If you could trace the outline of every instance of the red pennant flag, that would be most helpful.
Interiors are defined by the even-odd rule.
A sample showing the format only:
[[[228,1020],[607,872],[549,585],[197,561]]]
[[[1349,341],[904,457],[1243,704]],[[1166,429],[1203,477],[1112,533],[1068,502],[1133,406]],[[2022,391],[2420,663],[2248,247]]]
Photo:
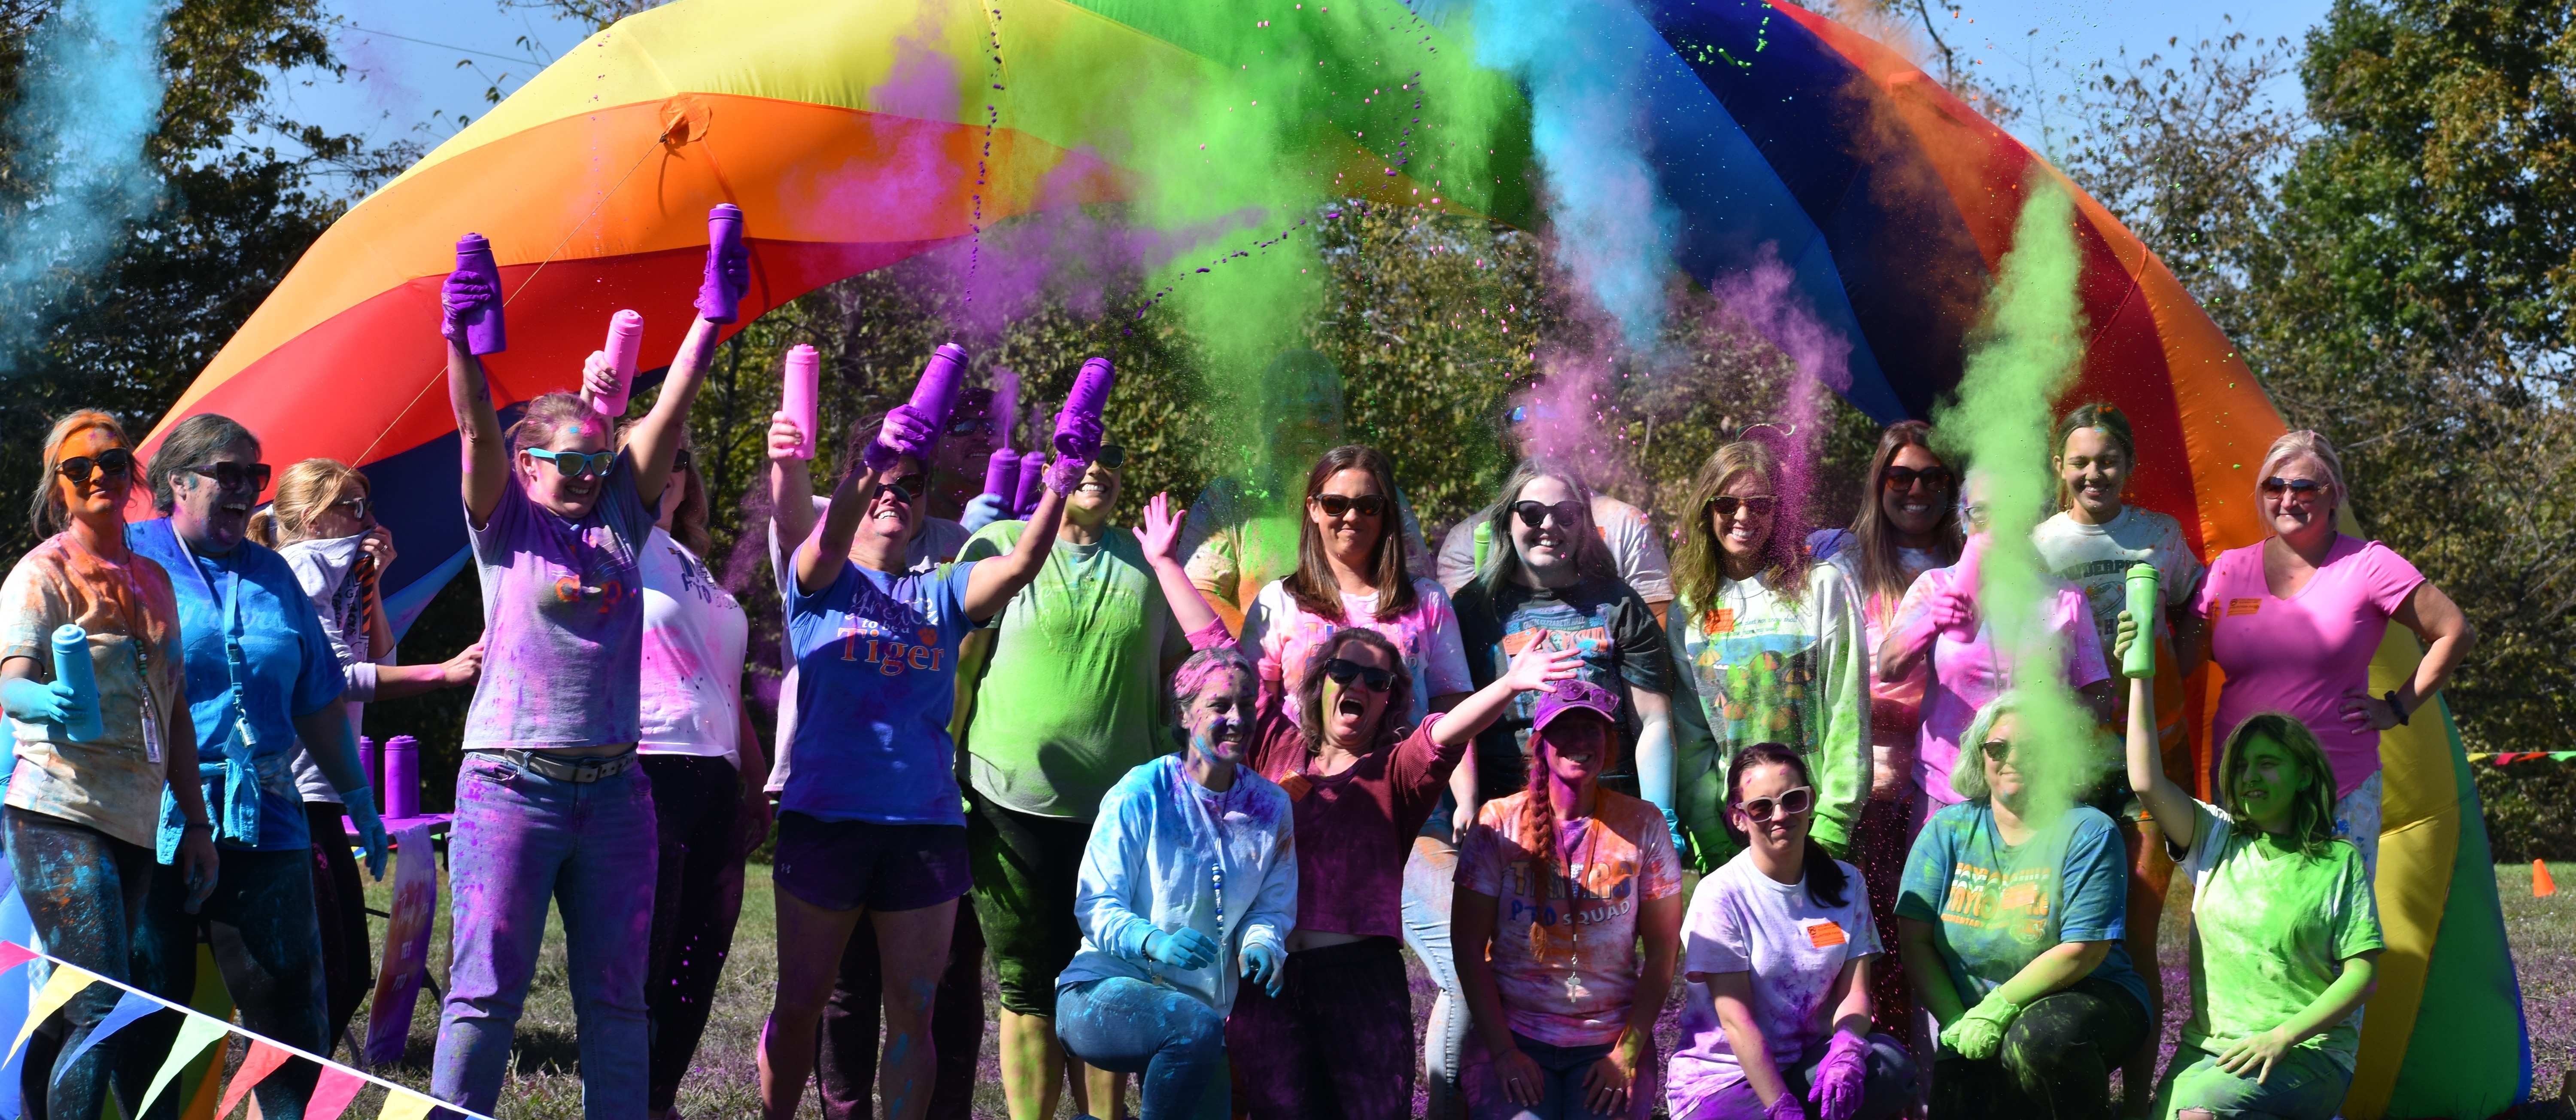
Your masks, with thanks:
[[[316,1087],[306,1108],[306,1120],[338,1120],[360,1089],[368,1083],[365,1078],[351,1071],[326,1065],[321,1071]]]
[[[289,1052],[263,1040],[254,1038],[241,1066],[226,1089],[222,1102],[214,1115],[218,1118],[229,1117],[248,1091],[292,1056]]]
[[[6,973],[38,955],[34,950],[11,942],[0,942],[0,973]]]

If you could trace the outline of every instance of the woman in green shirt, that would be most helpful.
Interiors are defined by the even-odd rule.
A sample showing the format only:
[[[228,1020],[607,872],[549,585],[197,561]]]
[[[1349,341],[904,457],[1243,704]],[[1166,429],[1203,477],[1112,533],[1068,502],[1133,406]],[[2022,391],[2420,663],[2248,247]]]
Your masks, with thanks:
[[[2158,1092],[2156,1113],[2171,1120],[2205,1120],[2217,1116],[2262,1115],[2288,1120],[2328,1120],[2336,1114],[2352,1078],[2359,1033],[2358,1012],[2375,988],[2375,963],[2383,947],[2371,883],[2357,848],[2334,836],[2335,783],[2322,749],[2311,730],[2286,713],[2261,713],[2240,722],[2223,749],[2216,807],[2192,798],[2167,776],[2160,762],[2149,676],[2131,679],[2126,759],[2130,782],[2194,884],[2191,959],[2192,1013]],[[2119,614],[2115,657],[2123,656],[2140,628],[2126,611]]]

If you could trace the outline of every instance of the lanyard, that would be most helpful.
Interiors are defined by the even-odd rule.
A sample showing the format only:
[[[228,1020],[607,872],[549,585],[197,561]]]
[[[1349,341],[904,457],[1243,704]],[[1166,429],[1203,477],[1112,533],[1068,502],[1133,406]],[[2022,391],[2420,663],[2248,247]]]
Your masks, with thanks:
[[[237,568],[226,567],[230,577],[226,592],[218,598],[211,578],[206,575],[198,558],[173,526],[172,537],[210,599],[218,599],[223,604],[224,620],[222,627],[234,728],[246,752],[256,751],[258,743],[256,733],[248,722],[243,678],[246,659],[240,643],[241,630],[238,614],[238,598],[241,576]]]

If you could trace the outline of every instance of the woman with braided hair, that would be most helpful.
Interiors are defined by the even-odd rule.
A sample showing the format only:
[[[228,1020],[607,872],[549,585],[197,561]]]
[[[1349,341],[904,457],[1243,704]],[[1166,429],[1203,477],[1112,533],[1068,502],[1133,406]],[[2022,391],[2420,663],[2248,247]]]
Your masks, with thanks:
[[[1654,1097],[1652,1029],[1672,982],[1682,914],[1680,866],[1661,812],[1646,801],[1600,788],[1599,775],[1613,760],[1618,701],[1598,685],[1566,680],[1544,695],[1533,713],[1530,788],[1485,804],[1462,846],[1453,915],[1459,970],[1475,1025],[1461,1078],[1471,1115],[1479,1120],[1645,1117]]]

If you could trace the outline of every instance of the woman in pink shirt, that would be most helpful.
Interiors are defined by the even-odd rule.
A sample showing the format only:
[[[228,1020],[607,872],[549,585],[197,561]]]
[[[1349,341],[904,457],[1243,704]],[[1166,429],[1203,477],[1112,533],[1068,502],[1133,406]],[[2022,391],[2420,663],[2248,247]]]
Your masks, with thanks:
[[[2274,535],[2259,543],[2224,552],[2213,562],[2197,602],[2209,655],[2224,672],[2212,740],[2225,743],[2239,722],[2262,711],[2285,711],[2316,733],[2336,774],[2336,834],[2354,842],[2375,877],[2381,808],[2379,732],[2406,723],[2441,688],[2474,643],[2474,629],[2454,602],[2392,549],[2338,533],[2334,520],[2347,492],[2332,444],[2314,431],[2293,431],[2274,441],[2262,464],[2257,502]],[[2407,627],[2429,646],[2409,681],[2378,696],[2369,691],[2368,668],[2391,619]]]

